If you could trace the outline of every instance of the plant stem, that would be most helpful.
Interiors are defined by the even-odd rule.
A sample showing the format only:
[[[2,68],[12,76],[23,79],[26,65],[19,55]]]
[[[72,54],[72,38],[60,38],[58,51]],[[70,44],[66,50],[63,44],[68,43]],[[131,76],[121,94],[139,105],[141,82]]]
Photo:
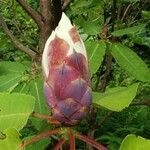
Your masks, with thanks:
[[[99,150],[107,150],[107,148],[93,140],[94,139],[87,137],[89,136],[82,135],[78,133],[76,134],[76,138],[78,138],[78,139],[83,141],[92,146],[98,149]]]
[[[53,150],[59,150],[64,143],[65,143],[65,139],[60,139],[56,145],[55,146]]]
[[[30,140],[28,141],[24,141],[22,145],[21,144],[20,148],[25,147],[28,145],[38,141],[41,139],[45,138],[52,135],[57,134],[62,130],[58,129],[55,129],[53,130],[47,131],[40,134],[34,137]]]
[[[34,117],[42,119],[46,119],[48,123],[50,123],[56,125],[60,125],[61,123],[51,116],[43,114],[41,114],[33,112],[32,115]]]
[[[70,150],[75,150],[75,139],[74,135],[71,130],[72,129],[68,129],[69,139],[70,146]]]

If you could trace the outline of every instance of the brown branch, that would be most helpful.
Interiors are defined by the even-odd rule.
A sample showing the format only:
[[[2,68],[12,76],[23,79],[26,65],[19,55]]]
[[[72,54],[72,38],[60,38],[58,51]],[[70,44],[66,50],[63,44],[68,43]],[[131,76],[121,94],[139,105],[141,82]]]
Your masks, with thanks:
[[[132,106],[140,106],[145,105],[146,106],[150,106],[150,100],[146,100],[146,101],[137,102],[133,102],[129,105]]]
[[[35,53],[37,52],[35,52],[29,48],[25,46],[21,43],[18,41],[18,40],[8,28],[8,27],[2,15],[0,13],[0,24],[2,27],[5,33],[11,40],[17,48],[21,50],[23,52],[24,52],[31,57],[33,58],[31,59],[35,59],[37,54]]]
[[[41,114],[33,112],[31,115],[33,116],[31,117],[34,117],[47,120],[48,123],[50,123],[54,125],[60,125],[61,123],[51,116],[45,114]]]
[[[19,148],[23,148],[35,142],[39,141],[39,140],[50,136],[55,134],[59,134],[60,130],[61,129],[56,129],[48,131],[47,131],[40,134],[34,137],[30,140],[26,141],[25,140]]]
[[[75,150],[75,138],[73,133],[70,128],[69,130],[68,128],[69,140],[70,146],[70,150]]]
[[[101,144],[97,142],[93,139],[87,136],[83,135],[79,133],[78,132],[75,136],[77,137],[75,138],[79,138],[78,139],[83,141],[92,146],[98,149],[99,150],[106,150],[108,149]]]
[[[126,15],[129,10],[129,9],[131,6],[131,4],[129,4],[125,10],[121,19],[121,21],[123,21]]]
[[[98,128],[102,126],[102,124],[114,113],[112,111],[108,111],[106,115],[105,115],[97,126],[96,128]]]
[[[28,14],[30,17],[31,15],[31,17],[36,23],[39,27],[41,26],[41,22],[42,20],[40,14],[33,9],[32,8],[30,5],[25,2],[25,0],[16,0],[20,5]]]
[[[101,78],[102,78],[101,81],[100,85],[100,89],[103,93],[105,91],[107,84],[108,79],[110,75],[112,66],[112,56],[109,52],[108,54],[106,54],[105,58],[106,70],[104,74],[103,74]]]
[[[63,6],[62,7],[62,11],[63,11],[70,5],[71,1],[72,0],[64,0]]]
[[[59,150],[64,143],[65,143],[65,139],[62,138],[62,140],[61,138],[55,146],[53,150]]]

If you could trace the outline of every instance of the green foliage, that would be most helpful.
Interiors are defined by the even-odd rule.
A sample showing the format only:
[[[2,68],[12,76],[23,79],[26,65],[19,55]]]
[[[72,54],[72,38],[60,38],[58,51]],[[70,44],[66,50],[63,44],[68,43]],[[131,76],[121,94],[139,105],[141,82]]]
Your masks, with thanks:
[[[96,41],[87,41],[86,44],[87,52],[89,60],[90,70],[91,74],[95,73],[97,71],[101,64],[103,60],[104,54],[105,56],[106,45],[104,41],[98,41],[100,42]]]
[[[0,137],[0,149],[3,150],[17,150],[21,145],[21,141],[19,137],[20,135],[17,130],[13,129],[14,128],[10,128],[3,131],[4,138],[1,139]],[[21,147],[20,150],[22,149]]]
[[[105,0],[74,0],[66,10],[66,13],[77,27],[86,45],[93,86],[94,87],[93,98],[93,105],[96,110],[97,115],[88,120],[86,119],[77,126],[81,131],[87,134],[94,128],[95,132],[95,137],[97,141],[106,145],[109,150],[128,150],[132,149],[143,150],[150,150],[149,140],[143,139],[150,137],[150,109],[146,106],[129,107],[132,101],[139,103],[145,100],[149,100],[150,92],[150,73],[149,69],[150,63],[149,57],[150,53],[149,49],[150,47],[150,10],[149,12],[150,5],[148,1],[132,0],[123,0],[117,1],[116,6],[115,14],[112,12],[115,1]],[[43,80],[40,67],[36,65],[34,74],[31,70],[31,59],[16,49],[11,41],[3,32],[0,26],[0,61],[0,86],[0,113],[0,149],[7,150],[16,150],[21,143],[19,131],[22,133],[22,139],[29,139],[37,134],[41,133],[53,127],[40,119],[34,118],[28,116],[34,111],[43,114],[49,114],[49,108],[47,107],[43,93]],[[4,16],[10,30],[23,44],[35,51],[38,49],[38,45],[39,31],[37,26],[31,18],[19,5],[16,1],[7,1],[0,1],[0,13]],[[44,150],[48,144],[53,145],[55,142],[48,137],[27,147],[27,150]],[[39,1],[27,0],[27,2],[35,11],[39,11]],[[100,85],[104,83],[105,76],[106,78],[106,91],[100,89]],[[110,52],[113,58],[112,62],[107,63],[106,56],[109,56]],[[77,149],[86,149],[83,145],[77,142]],[[113,111],[106,121],[108,111]],[[104,120],[103,124],[95,127],[95,123],[99,124]],[[111,65],[109,74],[107,65]],[[141,135],[136,136],[132,134]]]
[[[119,150],[134,150],[132,149],[137,150],[148,150],[150,147],[150,140],[143,138],[142,137],[131,134],[129,135],[127,135],[123,141]]]
[[[144,62],[143,62],[141,58],[137,56],[135,52],[134,52],[129,48],[125,46],[124,46],[121,44],[112,44],[111,52],[113,56],[119,65],[125,70],[132,75],[138,80],[143,81],[143,82],[150,81],[150,72],[148,68]]]
[[[31,113],[34,109],[35,98],[31,96],[23,94],[13,93],[14,94],[4,93],[0,93],[0,121],[1,119],[0,127],[0,131],[2,131],[8,128],[14,128],[18,130],[22,129],[27,122],[28,119]]]
[[[101,106],[106,108],[112,111],[120,111],[129,106],[132,101],[136,95],[137,89],[138,88],[138,84],[134,84],[128,87],[119,87],[113,88],[106,90],[106,92],[105,93],[101,93],[93,92],[93,103],[97,105],[97,106]]]
[[[139,32],[144,29],[145,25],[146,24],[140,24],[140,25],[127,28],[123,29],[117,30],[111,33],[112,35],[117,37],[119,36],[128,35],[126,34],[131,34]]]

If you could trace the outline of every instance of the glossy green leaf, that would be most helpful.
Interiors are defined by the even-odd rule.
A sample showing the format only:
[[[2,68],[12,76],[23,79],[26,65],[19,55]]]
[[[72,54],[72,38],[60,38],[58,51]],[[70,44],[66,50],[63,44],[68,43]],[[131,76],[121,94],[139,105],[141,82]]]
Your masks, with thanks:
[[[38,113],[45,114],[50,114],[48,108],[44,95],[43,86],[43,80],[41,76],[39,77],[41,78],[37,78],[29,81],[30,82],[23,83],[18,86],[13,90],[16,92],[18,92],[28,94],[34,96],[36,100],[35,101],[35,106],[34,111]],[[34,125],[37,129],[40,129],[43,123],[41,119],[33,118],[32,117],[32,121]]]
[[[150,81],[150,72],[147,66],[141,58],[134,52],[129,48],[121,44],[112,44],[112,52],[111,52],[113,56],[119,65],[131,75],[135,77],[136,79],[144,82],[149,81]]]
[[[129,134],[131,135],[127,135],[123,141],[119,150],[149,150],[150,148],[150,140],[144,138],[140,136],[135,136],[137,135]]]
[[[129,106],[132,101],[136,95],[137,90],[138,86],[138,84],[134,84],[128,87],[120,87],[112,88],[105,91],[107,92],[103,93],[93,92],[93,103],[97,105],[95,106],[101,106],[106,108],[112,111],[120,111]]]
[[[11,94],[7,93],[0,93],[0,131],[2,131],[8,128],[14,128],[18,130],[22,129],[23,127],[26,123],[30,115],[34,108],[35,98],[29,95],[22,94],[16,93]]]
[[[5,75],[9,73],[18,73],[18,74],[22,73],[27,69],[26,66],[18,62],[3,61],[1,62],[0,63],[0,75]]]
[[[19,137],[20,135],[17,130],[13,129],[14,128],[10,128],[5,130],[4,130],[2,134],[4,135],[4,138],[0,138],[0,150],[17,150],[21,145],[21,141]],[[21,150],[21,149],[22,148],[18,149]]]
[[[100,42],[96,41],[87,41],[86,43],[86,47],[89,60],[90,69],[91,73],[92,74],[96,72],[100,66],[103,60],[105,54],[106,46],[105,42],[101,40]]]
[[[139,32],[145,28],[145,24],[141,24],[141,25],[130,27],[123,29],[117,30],[111,33],[112,35],[117,37],[120,36],[127,35],[128,34],[132,34],[138,32]]]
[[[44,138],[40,140],[31,144],[26,147],[26,150],[45,150],[48,145],[50,142],[50,138]],[[34,136],[25,138],[24,140],[29,140],[33,137],[36,136],[35,134]]]
[[[0,62],[0,92],[6,91],[10,92],[11,91],[21,82],[24,77],[24,73],[27,68],[26,66],[20,63],[16,62],[2,61],[4,62]]]
[[[85,22],[83,28],[84,32],[87,34],[92,35],[96,35],[100,33],[100,28],[98,23],[97,22],[93,22],[89,21],[91,22]]]
[[[17,73],[11,73],[13,74],[8,74],[0,76],[0,92],[5,91],[10,91],[18,85],[22,78],[22,75]]]

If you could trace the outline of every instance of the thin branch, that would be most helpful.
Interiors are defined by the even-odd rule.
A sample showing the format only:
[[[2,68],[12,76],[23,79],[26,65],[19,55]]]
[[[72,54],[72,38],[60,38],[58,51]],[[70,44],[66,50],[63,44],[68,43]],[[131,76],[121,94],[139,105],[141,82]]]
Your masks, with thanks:
[[[72,0],[64,0],[63,6],[62,7],[62,11],[63,11],[70,5],[71,1]]]
[[[89,144],[90,145],[91,145],[99,150],[106,150],[108,149],[101,144],[95,141],[91,138],[90,138],[87,136],[77,133],[76,135],[76,139],[77,137],[78,139],[83,141]]]
[[[47,120],[47,122],[52,124],[55,125],[60,125],[61,123],[51,116],[43,114],[41,114],[33,112],[32,115],[32,117],[34,117]]]
[[[105,61],[104,59],[106,66],[106,70],[104,74],[103,74],[101,78],[102,78],[101,81],[100,85],[100,89],[103,93],[105,91],[107,84],[108,79],[109,79],[112,67],[112,56],[110,53],[106,54],[105,59]]]
[[[71,130],[72,129],[68,129],[69,134],[68,132],[69,136],[70,148],[70,150],[75,150],[75,139],[74,135]]]
[[[60,139],[56,145],[55,146],[53,150],[59,150],[64,143],[65,143],[65,139]],[[71,148],[71,150],[72,150],[72,149]]]
[[[97,126],[96,128],[102,127],[100,126],[114,113],[112,111],[108,111],[106,115],[105,115]]]
[[[11,40],[13,42],[15,46],[23,52],[24,52],[28,55],[34,59],[36,58],[36,53],[32,50],[30,48],[26,47],[21,43],[18,41],[18,40],[8,28],[8,27],[2,15],[0,13],[0,24],[2,27],[5,33]]]
[[[24,141],[20,147],[19,148],[19,149],[27,146],[28,145],[38,141],[41,139],[48,137],[52,135],[57,134],[60,132],[60,129],[55,129],[53,130],[47,131],[38,135],[34,137],[30,140],[28,141]]]
[[[150,106],[150,100],[145,101],[139,102],[134,102],[129,105],[131,106],[140,106],[145,105],[146,106]]]
[[[31,17],[36,23],[39,27],[41,26],[41,22],[42,20],[40,14],[33,9],[32,8],[30,5],[25,2],[25,0],[16,0],[20,5]]]
[[[128,11],[131,6],[131,4],[129,4],[125,10],[121,19],[121,21],[123,21]]]

